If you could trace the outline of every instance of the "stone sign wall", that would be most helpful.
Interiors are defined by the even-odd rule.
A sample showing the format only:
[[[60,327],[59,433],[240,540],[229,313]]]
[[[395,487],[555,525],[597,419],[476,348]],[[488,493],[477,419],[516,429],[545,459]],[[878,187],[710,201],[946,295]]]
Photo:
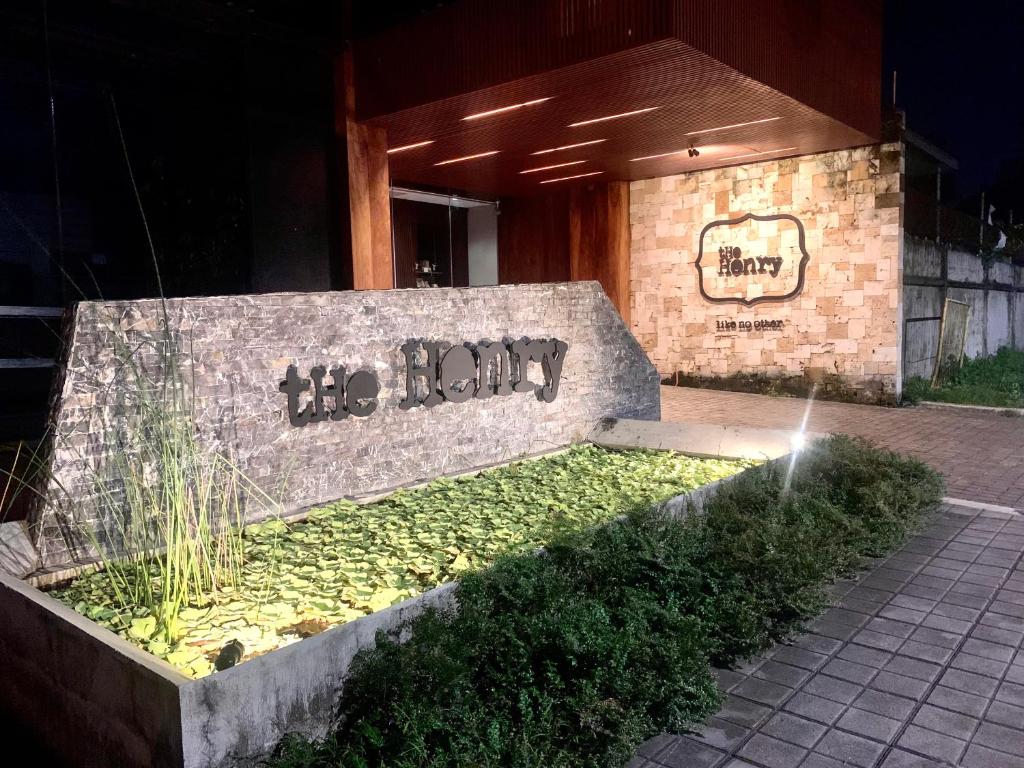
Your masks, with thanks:
[[[201,443],[232,458],[246,476],[292,511],[347,496],[359,496],[581,442],[602,417],[660,418],[658,374],[596,282],[475,288],[259,295],[169,300],[165,305],[182,379],[187,384]],[[52,415],[51,504],[38,509],[32,521],[34,538],[46,566],[66,563],[84,554],[93,520],[97,473],[110,464],[125,410],[132,408],[139,392],[163,377],[155,350],[162,340],[164,308],[159,300],[79,304],[73,316],[62,385]],[[128,350],[142,363],[144,382],[119,358]],[[504,381],[496,357],[513,362],[512,380]],[[492,358],[485,388],[478,367],[481,356]],[[435,380],[428,375],[431,355],[437,364]]]
[[[902,201],[902,152],[899,144],[886,144],[632,182],[630,193],[632,330],[663,376],[726,377],[734,374],[839,381],[855,399],[893,401],[900,389]]]

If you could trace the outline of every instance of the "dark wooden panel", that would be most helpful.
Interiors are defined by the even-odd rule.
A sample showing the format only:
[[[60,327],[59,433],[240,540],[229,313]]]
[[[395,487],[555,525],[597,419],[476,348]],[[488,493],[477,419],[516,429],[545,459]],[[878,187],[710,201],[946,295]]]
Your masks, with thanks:
[[[570,279],[569,254],[568,197],[566,191],[530,198],[510,198],[502,200],[498,222],[498,251],[499,283],[504,284],[566,281]]]
[[[523,196],[547,191],[550,180],[580,173],[595,173],[603,180],[631,180],[751,162],[761,157],[785,157],[871,143],[872,138],[740,73],[677,41],[664,41],[503,86],[426,105],[373,121],[386,127],[391,148],[428,140],[432,144],[389,155],[392,177],[417,185],[464,191],[483,196]],[[550,96],[547,102],[468,122],[461,118],[476,111]],[[577,126],[572,123],[649,107],[657,109],[624,118]],[[441,166],[436,163],[484,152],[497,152],[486,157]],[[534,152],[593,140],[601,142],[541,155]],[[574,161],[578,164],[529,173],[523,171]],[[692,144],[700,149],[700,157],[687,157],[686,150]]]
[[[417,235],[419,219],[416,202],[400,199],[392,199],[392,221],[394,248],[395,288],[416,288],[416,277],[415,273],[418,243]]]
[[[468,230],[465,209],[456,209],[443,205],[403,199],[392,199],[394,242],[395,282],[398,288],[416,288],[417,262],[424,259],[436,264],[441,273],[432,279],[443,287],[457,286],[468,284]]]
[[[420,105],[486,89],[671,38],[683,43],[866,134],[877,136],[879,130],[882,14],[881,0],[581,0],[464,0],[357,43],[359,100],[356,108],[361,118],[392,114]]]
[[[570,238],[570,276],[572,280],[595,280],[599,282],[625,321],[629,323],[630,307],[629,279],[630,257],[629,190],[626,182],[613,182],[578,186],[570,192],[568,213]]]
[[[478,90],[602,56],[669,36],[671,28],[671,3],[660,0],[467,0],[447,6],[354,44],[358,68],[359,99],[356,107],[361,119],[399,111],[420,104]]]
[[[881,131],[881,84],[882,0],[687,0],[674,1],[673,36],[741,72],[781,92],[876,139]]]

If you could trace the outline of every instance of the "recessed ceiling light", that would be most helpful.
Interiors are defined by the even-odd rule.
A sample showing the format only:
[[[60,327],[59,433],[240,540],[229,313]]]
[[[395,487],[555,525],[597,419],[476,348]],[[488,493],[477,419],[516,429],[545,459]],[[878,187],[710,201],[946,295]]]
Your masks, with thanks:
[[[604,173],[603,171],[596,171],[592,172],[562,177],[540,181],[541,184],[545,184],[592,176]]]
[[[542,103],[550,99],[552,97],[545,97],[520,103],[468,115],[461,119],[465,121],[473,120],[520,109],[521,108]]]
[[[586,160],[576,160],[578,161],[573,161],[556,164],[528,169],[519,172],[521,174],[526,174],[570,166],[581,164],[587,162]]]
[[[728,125],[688,132],[685,135],[689,136],[715,132],[730,129],[765,123],[781,119],[781,117],[773,117],[741,123]]]
[[[682,150],[674,151],[652,155],[634,158],[630,158],[630,162],[634,162],[654,159],[687,153],[689,149],[684,149]]]
[[[498,149],[493,151],[490,151],[441,161],[434,164],[436,166],[442,166],[485,157],[494,155],[499,153]]]
[[[569,127],[578,127],[595,123],[626,117],[649,112],[657,109],[660,107],[654,106],[631,111],[581,121],[570,124]]]
[[[739,159],[743,158],[773,154],[790,151],[798,149],[796,146],[777,149],[747,153],[723,157],[718,159],[724,160]]]
[[[598,139],[571,144],[553,148],[537,151],[530,154],[534,155],[541,155],[591,145],[604,142],[607,139]]]
[[[419,142],[388,149],[386,153],[391,154],[401,152],[429,145],[434,143],[434,140],[427,140]]]

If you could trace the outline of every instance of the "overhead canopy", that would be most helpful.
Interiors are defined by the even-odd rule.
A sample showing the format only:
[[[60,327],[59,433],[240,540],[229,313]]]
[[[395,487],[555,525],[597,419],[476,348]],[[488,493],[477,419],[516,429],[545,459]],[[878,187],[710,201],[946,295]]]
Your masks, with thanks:
[[[454,189],[490,196],[533,194],[580,180],[631,180],[866,144],[879,140],[880,7],[874,2],[850,3],[839,0],[778,0],[774,2],[614,0],[584,3],[577,0],[500,0],[486,3],[457,3],[358,44],[356,51],[356,110],[360,118],[387,129],[392,178],[398,182]]]

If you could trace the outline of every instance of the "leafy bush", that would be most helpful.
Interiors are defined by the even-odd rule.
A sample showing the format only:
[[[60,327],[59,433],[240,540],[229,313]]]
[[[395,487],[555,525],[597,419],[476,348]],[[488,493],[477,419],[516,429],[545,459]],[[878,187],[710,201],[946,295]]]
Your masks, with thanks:
[[[283,742],[274,766],[387,766],[391,768],[621,766],[646,737],[700,720],[718,707],[709,661],[726,665],[781,638],[822,607],[826,582],[854,567],[860,558],[894,547],[942,495],[942,480],[923,464],[874,448],[860,440],[836,436],[803,453],[787,489],[784,467],[765,464],[728,483],[707,503],[704,515],[675,520],[655,510],[639,510],[610,524],[560,537],[540,556],[507,556],[488,569],[466,575],[459,588],[459,611],[430,611],[411,623],[404,645],[379,635],[376,648],[359,654],[343,691],[339,731],[319,745],[292,738]]]
[[[931,401],[1019,408],[1024,406],[1024,351],[1003,347],[994,355],[966,360],[959,373],[949,382],[938,388],[932,389],[928,380],[918,377],[908,380],[904,389],[904,398],[910,402]]]

